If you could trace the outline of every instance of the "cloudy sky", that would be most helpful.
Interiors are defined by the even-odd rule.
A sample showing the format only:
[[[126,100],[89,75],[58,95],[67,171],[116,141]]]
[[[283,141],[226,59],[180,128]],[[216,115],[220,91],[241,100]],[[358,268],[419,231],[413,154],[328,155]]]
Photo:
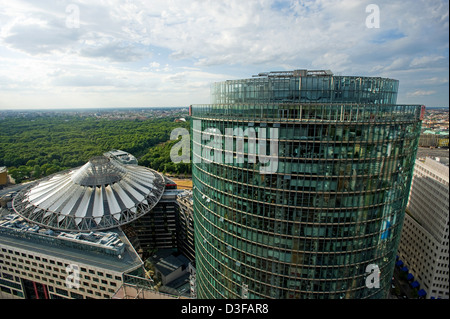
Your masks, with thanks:
[[[0,109],[29,108],[52,108],[184,106],[209,102],[209,90],[211,82],[250,77],[260,72],[300,69],[330,69],[336,74],[349,75],[381,76],[400,80],[398,103],[424,104],[433,107],[449,105],[449,0],[193,0],[100,0],[96,1],[82,0],[0,0]]]

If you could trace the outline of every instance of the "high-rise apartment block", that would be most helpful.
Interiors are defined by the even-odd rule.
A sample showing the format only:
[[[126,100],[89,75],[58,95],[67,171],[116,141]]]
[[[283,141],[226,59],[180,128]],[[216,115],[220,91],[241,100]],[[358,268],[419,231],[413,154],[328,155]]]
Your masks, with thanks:
[[[409,201],[407,206],[404,224],[399,247],[399,257],[408,268],[410,272],[420,284],[420,288],[425,290],[428,298],[449,298],[449,172],[448,159],[434,159],[427,157],[424,161],[416,160]]]
[[[201,298],[385,298],[389,289],[408,197],[424,108],[419,105],[396,105],[398,81],[385,78],[353,76],[335,76],[329,71],[294,70],[296,71],[262,73],[248,79],[227,81],[213,84],[211,90],[212,104],[191,106],[193,182],[197,296]]]

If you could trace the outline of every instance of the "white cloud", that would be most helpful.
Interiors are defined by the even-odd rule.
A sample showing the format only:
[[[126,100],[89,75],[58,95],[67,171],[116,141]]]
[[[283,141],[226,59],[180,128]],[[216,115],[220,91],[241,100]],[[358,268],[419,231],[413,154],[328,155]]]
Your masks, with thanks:
[[[413,67],[426,67],[441,62],[445,62],[445,58],[444,56],[440,56],[433,55],[429,56],[425,56],[415,57],[411,62],[410,66]]]
[[[428,78],[422,79],[422,81],[421,82],[427,85],[438,85],[447,84],[449,83],[449,79],[444,77],[431,77],[433,78]]]
[[[436,93],[436,91],[432,90],[427,91],[423,90],[417,90],[413,92],[409,92],[408,95],[412,97],[420,97],[425,96],[432,95]]]
[[[432,95],[421,94],[422,97],[441,96],[438,100],[448,103],[448,87],[442,84],[448,83],[448,2],[444,0],[420,0],[416,1],[382,0],[377,1],[380,11],[380,29],[366,28],[366,6],[374,1],[332,0],[250,0],[246,1],[180,0],[139,0],[127,1],[105,0],[93,2],[85,0],[34,1],[28,0],[0,1],[0,77],[9,80],[4,88],[17,93],[20,101],[20,92],[42,92],[38,101],[42,107],[47,103],[43,96],[56,92],[86,92],[91,97],[99,92],[104,92],[114,101],[140,101],[141,105],[158,101],[175,104],[175,98],[186,97],[184,104],[208,102],[209,82],[249,76],[261,71],[299,68],[330,69],[336,73],[383,76],[401,80],[399,102],[412,102],[419,95],[405,92],[437,92]],[[66,28],[67,8],[71,3],[79,8],[80,28]],[[7,97],[0,92],[0,107],[7,107]],[[148,97],[149,92],[156,92],[165,98]],[[130,100],[130,94],[138,95]]]

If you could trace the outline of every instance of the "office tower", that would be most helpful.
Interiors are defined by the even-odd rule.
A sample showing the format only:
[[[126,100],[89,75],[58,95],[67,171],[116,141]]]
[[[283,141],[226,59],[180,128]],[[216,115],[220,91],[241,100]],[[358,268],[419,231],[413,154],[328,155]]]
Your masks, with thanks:
[[[180,192],[172,180],[164,176],[165,184],[164,192],[157,204],[151,211],[132,222],[122,227],[122,228],[138,252],[142,252],[145,257],[152,255],[157,249],[169,249],[177,247],[177,223],[178,215],[177,196]]]
[[[434,159],[427,157],[424,161],[416,160],[409,201],[407,207],[398,253],[400,259],[408,269],[423,290],[427,293],[426,299],[435,298],[449,299],[449,174],[448,159]]]
[[[197,297],[202,298],[325,298],[384,298],[390,285],[414,164],[424,107],[417,105],[396,105],[398,81],[385,78],[353,76],[336,76],[330,71],[296,71],[261,73],[251,78],[214,83],[211,88],[211,104],[190,106],[191,121]]]
[[[193,210],[193,206],[192,191],[188,190],[184,190],[184,191],[178,194],[177,197],[178,214],[177,215],[177,233],[178,247],[181,252],[191,261],[195,261],[195,254],[194,231]]]

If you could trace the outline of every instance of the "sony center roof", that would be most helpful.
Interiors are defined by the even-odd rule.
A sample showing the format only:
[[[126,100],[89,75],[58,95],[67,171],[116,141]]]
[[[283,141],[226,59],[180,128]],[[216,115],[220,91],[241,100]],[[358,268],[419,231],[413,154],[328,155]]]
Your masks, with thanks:
[[[164,177],[159,173],[148,168],[136,165],[126,165],[117,160],[102,155],[91,159],[84,165],[78,168],[57,173],[32,183],[17,194],[13,201],[13,208],[17,213],[30,222],[49,228],[67,231],[86,232],[109,229],[129,223],[150,211],[159,201],[165,189]]]

